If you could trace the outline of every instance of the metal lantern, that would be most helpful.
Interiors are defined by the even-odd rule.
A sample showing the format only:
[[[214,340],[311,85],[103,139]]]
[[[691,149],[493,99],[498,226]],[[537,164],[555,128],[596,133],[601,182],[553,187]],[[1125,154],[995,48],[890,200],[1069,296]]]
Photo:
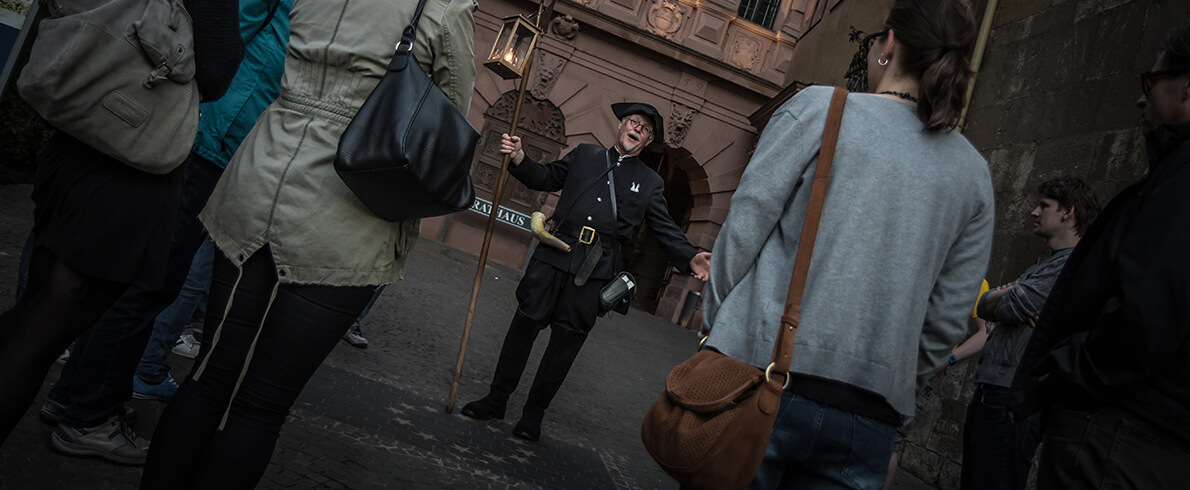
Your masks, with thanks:
[[[527,62],[541,31],[524,16],[518,15],[505,18],[496,42],[487,60],[483,65],[505,79],[513,79],[522,77]]]

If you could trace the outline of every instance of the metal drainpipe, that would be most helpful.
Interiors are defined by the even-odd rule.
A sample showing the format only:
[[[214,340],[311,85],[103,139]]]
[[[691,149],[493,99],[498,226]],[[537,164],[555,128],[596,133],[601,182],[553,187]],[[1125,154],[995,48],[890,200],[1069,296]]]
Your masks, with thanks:
[[[965,101],[958,126],[960,132],[965,132],[966,119],[978,76],[980,71],[983,56],[987,46],[987,42],[989,37],[998,4],[998,0],[988,0],[971,63],[971,69],[973,73],[969,81],[965,97]]]

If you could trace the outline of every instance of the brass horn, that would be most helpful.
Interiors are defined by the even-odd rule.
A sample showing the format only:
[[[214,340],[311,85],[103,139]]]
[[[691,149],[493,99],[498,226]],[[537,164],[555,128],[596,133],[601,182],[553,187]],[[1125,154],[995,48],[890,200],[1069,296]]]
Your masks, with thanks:
[[[549,245],[567,252],[571,251],[571,246],[565,242],[546,231],[544,225],[546,219],[543,213],[534,211],[531,215],[531,231],[535,238],[542,243]]]

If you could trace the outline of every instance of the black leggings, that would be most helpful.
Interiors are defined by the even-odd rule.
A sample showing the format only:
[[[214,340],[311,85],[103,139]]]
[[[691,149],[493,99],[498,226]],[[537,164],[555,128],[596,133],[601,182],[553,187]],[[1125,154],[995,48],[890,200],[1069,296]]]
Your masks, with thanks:
[[[129,284],[98,279],[81,273],[66,265],[45,247],[39,247],[33,251],[28,284],[20,300],[9,310],[0,316],[0,445],[7,438],[36,396],[53,362],[72,341],[101,317],[121,295]]]
[[[280,429],[302,389],[371,298],[374,287],[341,287],[306,285],[280,285],[269,305],[278,277],[267,245],[244,262],[241,274],[222,253],[216,253],[203,341],[198,361],[166,409],[156,429],[141,483],[141,489],[217,488],[223,490],[255,488],[271,458]],[[224,320],[224,312],[232,294],[230,310]]]

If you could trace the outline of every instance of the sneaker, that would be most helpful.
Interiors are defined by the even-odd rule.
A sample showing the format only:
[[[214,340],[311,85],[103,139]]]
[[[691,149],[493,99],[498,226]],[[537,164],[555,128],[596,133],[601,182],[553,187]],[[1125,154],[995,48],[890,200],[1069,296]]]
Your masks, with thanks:
[[[158,400],[167,401],[171,399],[179,388],[171,375],[167,374],[167,376],[162,382],[154,384],[148,383],[144,381],[138,376],[134,374],[133,381],[133,398],[147,400]]]
[[[201,345],[200,341],[192,334],[182,334],[176,344],[172,349],[172,353],[185,357],[193,359],[198,355]]]
[[[359,325],[352,325],[344,335],[343,339],[351,345],[358,348],[365,348],[368,346],[368,342],[366,338],[362,336],[362,334]]]
[[[65,415],[66,409],[65,405],[49,398],[47,398],[39,412],[39,419],[44,423],[55,426],[59,424],[62,417]],[[132,406],[124,405],[124,416],[128,424],[135,424],[138,418],[138,414]]]
[[[51,436],[51,445],[61,453],[74,456],[97,456],[119,464],[143,466],[147,457],[149,441],[139,437],[126,422],[121,413],[110,418],[106,422],[94,428],[74,428],[59,424]]]

